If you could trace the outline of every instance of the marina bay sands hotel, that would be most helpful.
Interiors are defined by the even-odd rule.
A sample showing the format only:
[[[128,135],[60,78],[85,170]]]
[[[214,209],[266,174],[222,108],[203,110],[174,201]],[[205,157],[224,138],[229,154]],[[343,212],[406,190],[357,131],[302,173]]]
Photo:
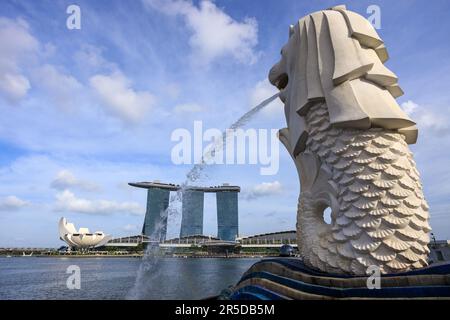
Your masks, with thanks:
[[[198,187],[190,186],[186,187],[182,190],[182,217],[180,234],[180,238],[183,237],[197,235],[203,235],[203,223],[204,193],[216,193],[217,213],[218,231],[217,238],[227,241],[234,241],[238,234],[238,194],[240,191],[240,187],[223,184],[224,185],[212,187]],[[182,188],[178,185],[162,183],[156,182],[143,182],[129,183],[130,186],[141,188],[148,189],[146,213],[142,233],[147,236],[152,241],[162,241],[166,240],[169,201],[171,191],[178,191]]]

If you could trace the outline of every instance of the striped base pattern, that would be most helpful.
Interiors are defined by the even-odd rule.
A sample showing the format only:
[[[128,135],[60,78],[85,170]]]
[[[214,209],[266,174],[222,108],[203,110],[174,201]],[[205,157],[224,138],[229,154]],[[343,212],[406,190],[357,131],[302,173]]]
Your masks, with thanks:
[[[260,300],[321,299],[406,299],[450,299],[450,263],[438,264],[412,271],[394,274],[385,274],[381,276],[381,289],[367,289],[367,277],[332,274],[314,270],[306,266],[300,259],[292,258],[275,258],[261,260],[253,265],[242,277],[236,286],[219,298],[234,300]]]

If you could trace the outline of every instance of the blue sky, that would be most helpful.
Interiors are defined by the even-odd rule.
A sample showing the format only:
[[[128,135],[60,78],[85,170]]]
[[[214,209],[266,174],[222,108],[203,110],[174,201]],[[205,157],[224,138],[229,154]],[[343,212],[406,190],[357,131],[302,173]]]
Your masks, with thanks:
[[[44,1],[0,1],[0,246],[58,246],[57,221],[63,215],[76,224],[118,236],[139,233],[142,224],[146,195],[144,191],[127,186],[126,182],[158,179],[162,181],[181,183],[191,165],[173,165],[170,156],[172,147],[171,134],[177,128],[192,129],[194,120],[202,120],[204,128],[224,129],[255,104],[276,92],[266,81],[268,70],[278,60],[280,49],[287,39],[289,25],[306,14],[338,4],[345,1],[234,1],[194,2],[139,0]],[[398,101],[419,124],[419,142],[412,146],[423,181],[425,194],[430,205],[431,223],[437,238],[450,238],[450,171],[448,167],[450,156],[449,122],[450,82],[449,3],[445,1],[346,1],[347,8],[365,16],[368,5],[375,4],[381,8],[381,29],[377,31],[386,43],[390,56],[387,66],[395,72],[405,93]],[[240,232],[244,235],[290,229],[294,229],[299,186],[293,163],[284,148],[280,145],[280,169],[276,175],[261,176],[258,165],[227,165],[209,167],[201,183],[211,185],[227,182],[240,185]],[[247,127],[252,128],[278,129],[286,126],[279,100],[259,114]],[[214,235],[216,231],[215,202],[213,196],[207,195],[205,201],[205,233]],[[72,3],[81,7],[81,30],[66,29],[66,9]],[[170,217],[169,238],[179,233],[180,215],[175,214]]]

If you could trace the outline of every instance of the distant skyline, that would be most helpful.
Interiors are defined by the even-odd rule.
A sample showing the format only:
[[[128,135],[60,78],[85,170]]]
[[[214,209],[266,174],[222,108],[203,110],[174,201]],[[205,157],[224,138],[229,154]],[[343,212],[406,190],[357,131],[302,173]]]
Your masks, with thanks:
[[[280,50],[287,40],[289,26],[308,13],[345,3],[348,9],[367,17],[368,5],[378,5],[381,10],[381,28],[378,32],[386,45],[391,58],[386,64],[399,78],[399,83],[405,93],[397,101],[419,126],[419,140],[412,148],[421,175],[426,198],[430,206],[431,225],[437,239],[450,239],[450,77],[449,2],[444,0],[350,1],[247,0],[199,1],[151,0],[131,1],[109,0],[76,1],[81,10],[81,30],[70,30],[66,28],[67,8],[74,1],[56,0],[5,0],[0,2],[0,212],[0,247],[59,246],[64,244],[58,237],[58,219],[63,216],[78,226],[103,231],[116,237],[140,233],[145,213],[146,191],[128,186],[128,182],[157,180],[170,183],[182,183],[193,165],[176,165],[171,162],[172,132],[180,128],[192,130],[196,120],[202,121],[204,128],[224,129],[252,107],[278,91],[267,82],[268,71],[279,58]],[[280,170],[274,175],[260,175],[260,165],[216,165],[207,168],[199,184],[207,186],[228,183],[241,186],[239,206],[239,231],[244,235],[295,229],[299,185],[294,164],[280,143]],[[277,100],[255,117],[245,128],[278,129],[286,126],[281,102]],[[205,198],[205,235],[216,235],[215,197],[207,194]],[[181,217],[177,213],[170,215],[168,237],[178,237]]]

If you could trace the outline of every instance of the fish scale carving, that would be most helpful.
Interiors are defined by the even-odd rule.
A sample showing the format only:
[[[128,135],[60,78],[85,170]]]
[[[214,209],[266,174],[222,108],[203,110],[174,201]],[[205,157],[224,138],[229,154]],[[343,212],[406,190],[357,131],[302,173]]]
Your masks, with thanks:
[[[298,231],[302,256],[307,264],[328,272],[364,274],[369,265],[378,265],[384,273],[398,272],[426,266],[429,251],[427,246],[430,229],[427,206],[422,193],[422,189],[418,176],[410,173],[415,170],[410,161],[408,167],[404,166],[404,157],[411,161],[412,156],[402,134],[376,129],[356,131],[350,130],[353,136],[349,139],[345,128],[340,135],[330,135],[331,129],[328,116],[322,112],[328,108],[323,102],[312,107],[305,118],[310,133],[304,152],[314,153],[322,165],[328,169],[330,179],[337,188],[336,194],[342,194],[338,199],[339,207],[348,209],[332,213],[331,225],[322,225],[322,232],[315,232],[316,224],[315,219],[308,218],[309,214],[321,218],[323,213],[316,210],[314,195],[309,193],[302,193],[299,200],[298,211]],[[335,149],[328,153],[324,141],[331,141],[331,145],[343,145],[345,150]],[[348,159],[349,164],[344,166],[332,161],[337,152],[338,157]],[[354,172],[353,181],[349,184],[345,172]],[[356,159],[371,159],[364,163],[363,170],[357,170],[362,163]],[[399,182],[407,175],[410,179],[405,181],[406,187]],[[332,260],[338,260],[334,265],[328,264]],[[361,157],[349,156],[358,152]],[[330,231],[334,237],[326,237]],[[321,246],[313,249],[317,243]],[[318,126],[315,131],[311,126]],[[377,155],[373,156],[374,147]],[[381,155],[388,155],[388,160]],[[350,187],[356,185],[356,190]],[[317,152],[310,151],[317,148]]]

